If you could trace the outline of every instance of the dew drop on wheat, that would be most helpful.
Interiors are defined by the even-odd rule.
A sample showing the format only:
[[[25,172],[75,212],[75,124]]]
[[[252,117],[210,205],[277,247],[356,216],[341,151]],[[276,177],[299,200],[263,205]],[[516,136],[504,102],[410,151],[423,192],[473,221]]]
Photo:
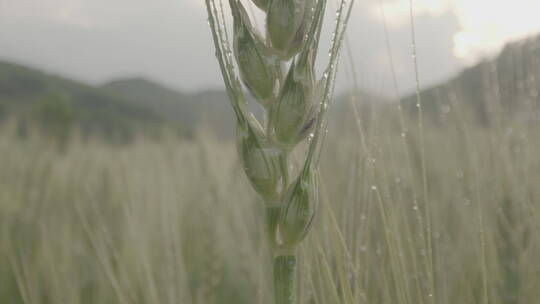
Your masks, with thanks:
[[[450,113],[451,108],[449,107],[451,106],[445,105],[442,107],[442,110],[443,114],[447,114]]]

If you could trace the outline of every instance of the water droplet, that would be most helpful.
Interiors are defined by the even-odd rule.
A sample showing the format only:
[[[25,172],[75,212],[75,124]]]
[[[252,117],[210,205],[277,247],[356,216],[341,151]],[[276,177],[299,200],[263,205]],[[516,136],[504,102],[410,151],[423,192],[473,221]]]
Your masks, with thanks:
[[[443,114],[447,114],[449,113],[451,109],[450,106],[446,105],[445,104],[442,108],[442,110]]]

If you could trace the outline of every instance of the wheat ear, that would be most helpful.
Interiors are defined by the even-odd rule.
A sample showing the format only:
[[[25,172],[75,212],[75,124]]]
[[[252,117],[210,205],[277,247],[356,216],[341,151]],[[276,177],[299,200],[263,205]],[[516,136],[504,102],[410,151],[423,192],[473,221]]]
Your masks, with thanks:
[[[315,72],[315,64],[326,6],[326,0],[251,0],[266,16],[265,35],[261,35],[253,25],[243,4],[238,0],[229,0],[233,21],[233,39],[229,41],[221,0],[205,0],[209,18],[209,22],[218,60],[230,101],[236,115],[238,153],[247,177],[253,188],[261,197],[265,204],[268,242],[274,258],[273,265],[275,304],[296,304],[295,288],[296,274],[296,249],[309,232],[316,213],[319,197],[319,183],[318,161],[326,130],[326,111],[332,95],[339,57],[339,53],[354,0],[340,0],[336,16],[336,26],[333,33],[329,64],[319,79]],[[265,110],[265,122],[261,123],[249,112],[244,94],[246,89]],[[290,162],[293,151],[300,143],[307,143],[308,147],[302,167],[295,173]]]

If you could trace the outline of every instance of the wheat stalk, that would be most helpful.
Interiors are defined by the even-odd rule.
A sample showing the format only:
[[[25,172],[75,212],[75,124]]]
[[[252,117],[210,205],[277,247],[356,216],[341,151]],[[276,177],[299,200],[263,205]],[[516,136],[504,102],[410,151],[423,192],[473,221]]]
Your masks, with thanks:
[[[326,110],[332,95],[341,45],[354,0],[341,0],[336,16],[336,26],[333,33],[329,64],[319,80],[314,69],[327,0],[251,0],[266,15],[265,36],[261,35],[253,25],[242,3],[238,0],[229,0],[233,21],[233,40],[230,44],[221,3],[214,0],[205,0],[209,17],[209,23],[225,85],[237,120],[237,141],[239,156],[246,174],[252,186],[265,202],[267,212],[266,221],[268,241],[274,257],[274,278],[275,300],[277,304],[296,304],[295,292],[296,249],[310,230],[318,206],[318,161],[326,129]],[[244,87],[265,110],[265,123],[261,124],[248,110],[244,92]],[[290,163],[291,155],[296,147],[303,142],[309,143],[302,168],[295,173]]]

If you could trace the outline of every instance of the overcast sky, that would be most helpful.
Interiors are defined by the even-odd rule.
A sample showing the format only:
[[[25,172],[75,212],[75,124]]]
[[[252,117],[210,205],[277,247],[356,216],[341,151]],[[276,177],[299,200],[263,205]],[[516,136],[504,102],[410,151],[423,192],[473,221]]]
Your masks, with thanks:
[[[0,60],[19,62],[94,84],[99,84],[118,77],[143,76],[185,91],[222,87],[207,24],[203,0],[0,0]],[[482,57],[496,54],[506,42],[526,37],[540,32],[540,0],[414,0],[415,8],[421,84],[426,86],[443,80]],[[385,45],[382,11],[386,17],[400,91],[408,91],[415,85],[410,47],[409,0],[357,0],[349,30],[349,38],[362,85],[380,92],[387,92],[392,89],[387,49]],[[340,88],[350,85],[347,77],[342,75]]]

